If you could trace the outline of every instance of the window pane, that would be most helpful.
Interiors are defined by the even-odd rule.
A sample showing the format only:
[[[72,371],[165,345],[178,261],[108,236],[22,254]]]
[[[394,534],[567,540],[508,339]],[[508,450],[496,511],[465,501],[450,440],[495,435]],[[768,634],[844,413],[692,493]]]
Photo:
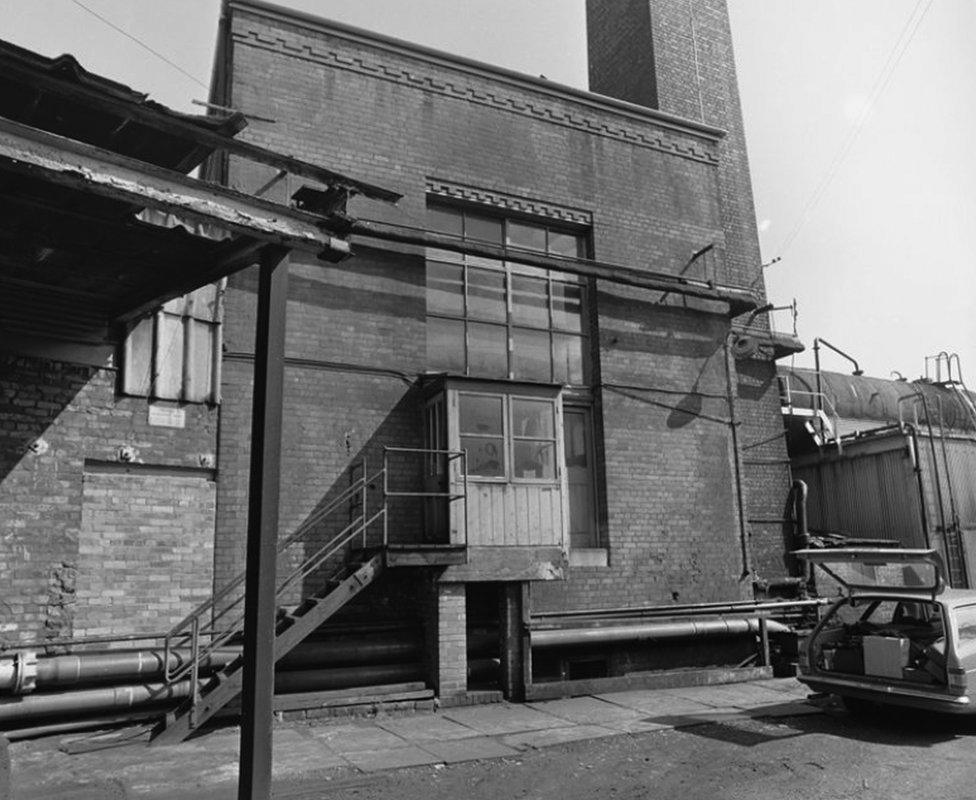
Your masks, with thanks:
[[[504,461],[504,447],[502,438],[463,436],[460,439],[460,446],[467,451],[468,476],[501,477],[505,476]]]
[[[502,396],[492,396],[459,394],[459,426],[461,434],[502,435],[503,431],[503,413]]]
[[[465,217],[464,234],[466,238],[476,239],[502,245],[502,222],[499,218],[481,217],[466,212]]]
[[[435,318],[427,318],[427,361],[429,369],[463,374],[465,366],[464,359],[464,323],[460,321]]]
[[[552,283],[552,310],[553,328],[580,333],[582,332],[582,311],[584,287],[578,284],[569,284],[557,282]]]
[[[547,281],[543,280],[513,275],[511,279],[512,307],[512,320],[517,323],[545,328],[549,327],[549,318],[547,292]]]
[[[192,344],[187,354],[188,360],[186,372],[186,380],[184,388],[185,400],[192,402],[203,402],[211,398],[212,387],[212,358],[214,343],[213,339],[216,329],[216,325],[196,320],[187,320],[187,324],[192,330],[191,340]]]
[[[505,326],[476,323],[468,323],[468,360],[469,374],[480,377],[508,377],[507,336]]]
[[[512,437],[553,438],[554,424],[553,420],[554,408],[552,402],[541,400],[529,400],[512,398]]]
[[[164,399],[180,399],[183,375],[184,325],[182,318],[163,313],[161,317],[160,336],[157,344],[156,365],[155,396]]]
[[[545,252],[546,246],[546,230],[542,227],[520,223],[508,222],[507,227],[507,244],[517,247]]]
[[[517,379],[548,382],[552,380],[549,332],[520,329],[513,329],[513,377]]]
[[[438,313],[461,317],[464,315],[463,278],[463,267],[435,262],[428,262],[427,273],[427,308],[429,313]]]
[[[127,338],[125,348],[126,362],[124,366],[123,381],[123,391],[128,394],[143,396],[149,396],[151,385],[151,370],[154,318],[151,316],[140,321],[136,327],[132,329]]]
[[[462,234],[462,217],[460,212],[455,210],[437,207],[428,208],[428,222],[430,229],[442,233],[451,234],[460,237]]]
[[[583,245],[584,241],[583,237],[575,235],[549,231],[548,246],[550,254],[571,257],[585,257],[585,251]]]
[[[505,298],[505,276],[503,272],[472,268],[468,268],[468,316],[474,318],[505,321],[507,317]]]
[[[514,441],[513,446],[513,477],[517,478],[540,479],[552,479],[554,475],[554,442],[536,442]]]
[[[584,370],[583,345],[585,340],[581,337],[567,334],[553,333],[553,382],[566,384],[581,385],[585,384],[586,378]]]

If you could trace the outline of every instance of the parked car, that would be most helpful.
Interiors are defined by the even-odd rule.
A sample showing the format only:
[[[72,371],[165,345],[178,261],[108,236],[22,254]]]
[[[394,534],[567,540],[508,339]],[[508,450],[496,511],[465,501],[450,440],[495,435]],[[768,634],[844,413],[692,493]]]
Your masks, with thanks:
[[[976,591],[948,588],[943,558],[935,550],[840,548],[799,550],[796,555],[818,566],[820,593],[836,591],[839,597],[808,637],[800,643],[798,679],[815,691],[837,694],[851,710],[862,710],[871,704],[895,705],[956,714],[976,713]]]

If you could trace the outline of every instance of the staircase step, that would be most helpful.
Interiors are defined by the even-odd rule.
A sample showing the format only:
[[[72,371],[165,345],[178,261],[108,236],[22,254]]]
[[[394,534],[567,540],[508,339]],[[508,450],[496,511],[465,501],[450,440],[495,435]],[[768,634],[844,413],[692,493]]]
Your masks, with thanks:
[[[327,619],[372,582],[383,568],[381,556],[375,556],[341,580],[334,580],[335,588],[328,585],[323,596],[308,598],[301,605],[280,610],[276,623],[275,644],[277,657],[281,658],[323,624]],[[190,701],[183,702],[172,718],[168,715],[153,741],[157,743],[175,743],[183,740],[195,729],[199,727],[239,694],[241,689],[243,656],[240,656],[206,682],[196,709]]]

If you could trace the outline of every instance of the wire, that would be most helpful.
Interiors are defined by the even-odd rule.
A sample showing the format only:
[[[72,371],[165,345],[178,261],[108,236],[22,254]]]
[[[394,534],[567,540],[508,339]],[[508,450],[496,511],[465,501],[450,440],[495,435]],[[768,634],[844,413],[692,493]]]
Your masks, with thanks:
[[[787,251],[808,220],[812,212],[826,191],[865,125],[875,104],[887,86],[934,0],[917,0],[876,79],[852,130],[837,152],[821,180],[802,208],[799,218],[780,246],[780,258]]]
[[[78,0],[71,0],[72,3],[98,19],[111,28],[137,44],[203,88],[209,91],[209,86],[187,71],[179,65],[132,34],[128,32],[94,10]]]

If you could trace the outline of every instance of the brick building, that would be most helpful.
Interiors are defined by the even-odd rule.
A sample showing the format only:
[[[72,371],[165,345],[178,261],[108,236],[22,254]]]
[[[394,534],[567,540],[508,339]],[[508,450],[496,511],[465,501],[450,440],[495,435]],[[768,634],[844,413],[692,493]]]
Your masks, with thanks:
[[[615,611],[644,619],[706,603],[745,601],[786,574],[792,522],[782,519],[790,482],[773,359],[800,344],[768,329],[728,18],[723,0],[588,0],[590,93],[250,0],[227,0],[221,24],[211,100],[253,118],[239,137],[264,155],[226,147],[205,173],[256,203],[300,206],[282,225],[320,215],[318,227],[350,237],[353,257],[331,264],[297,247],[289,257],[279,538],[300,545],[280,557],[279,578],[306,558],[283,601],[318,593],[359,542],[386,544],[386,570],[328,621],[329,640],[292,661],[291,689],[423,679],[445,699],[485,686],[521,698],[533,682],[622,675],[676,666],[738,663],[753,645],[749,640],[677,640],[667,648],[647,647],[634,627],[587,645]],[[258,284],[257,267],[179,298],[173,281],[150,316],[111,328],[111,313],[87,319],[92,291],[116,284],[97,278],[79,293],[57,284],[42,292],[13,268],[1,274],[0,391],[3,637],[10,644],[161,633],[240,573],[245,559]],[[31,73],[54,93],[80,94],[120,117],[78,129],[126,155],[125,113],[149,115],[142,97],[60,60],[44,64],[28,53]],[[147,241],[140,280],[164,271],[163,253],[189,268],[211,257],[238,270],[260,252],[215,241],[180,250],[185,233],[129,221]],[[186,132],[181,151],[161,153],[154,163],[186,171],[213,150]],[[244,120],[218,116],[191,124],[232,138]],[[367,191],[310,164],[325,164],[399,193]],[[14,87],[4,116],[36,114],[29,95]],[[94,269],[100,240],[83,239],[72,256]],[[223,594],[203,614],[217,620],[235,597]],[[36,247],[29,255],[38,272],[50,259]],[[76,233],[105,230],[73,221]]]
[[[395,620],[427,631],[428,676],[445,697],[468,687],[466,657],[478,662],[477,632],[505,624],[504,618],[752,598],[755,586],[786,576],[784,506],[790,484],[773,359],[798,343],[770,333],[764,317],[735,300],[753,292],[757,308],[765,302],[726,3],[588,1],[591,94],[252,0],[228,0],[221,24],[212,101],[256,116],[245,135],[264,146],[335,166],[401,192],[397,207],[353,199],[344,210],[353,221],[354,258],[334,267],[292,258],[287,344],[281,535],[305,527],[331,532],[351,518],[321,519],[319,513],[361,473],[385,465],[388,540],[447,539],[466,544],[466,562],[424,571],[392,571],[338,619],[362,625]],[[227,285],[214,581],[226,581],[243,567],[255,277],[242,272]],[[613,674],[696,661],[701,652],[673,650],[665,656],[623,646],[537,656],[536,677]],[[219,174],[231,187],[290,197],[300,188],[269,170],[229,160]],[[613,267],[673,281],[669,291],[615,281]],[[384,448],[466,451],[467,461],[445,458]],[[500,656],[504,673],[518,648],[503,632]],[[459,494],[464,500],[394,496],[399,492]]]

